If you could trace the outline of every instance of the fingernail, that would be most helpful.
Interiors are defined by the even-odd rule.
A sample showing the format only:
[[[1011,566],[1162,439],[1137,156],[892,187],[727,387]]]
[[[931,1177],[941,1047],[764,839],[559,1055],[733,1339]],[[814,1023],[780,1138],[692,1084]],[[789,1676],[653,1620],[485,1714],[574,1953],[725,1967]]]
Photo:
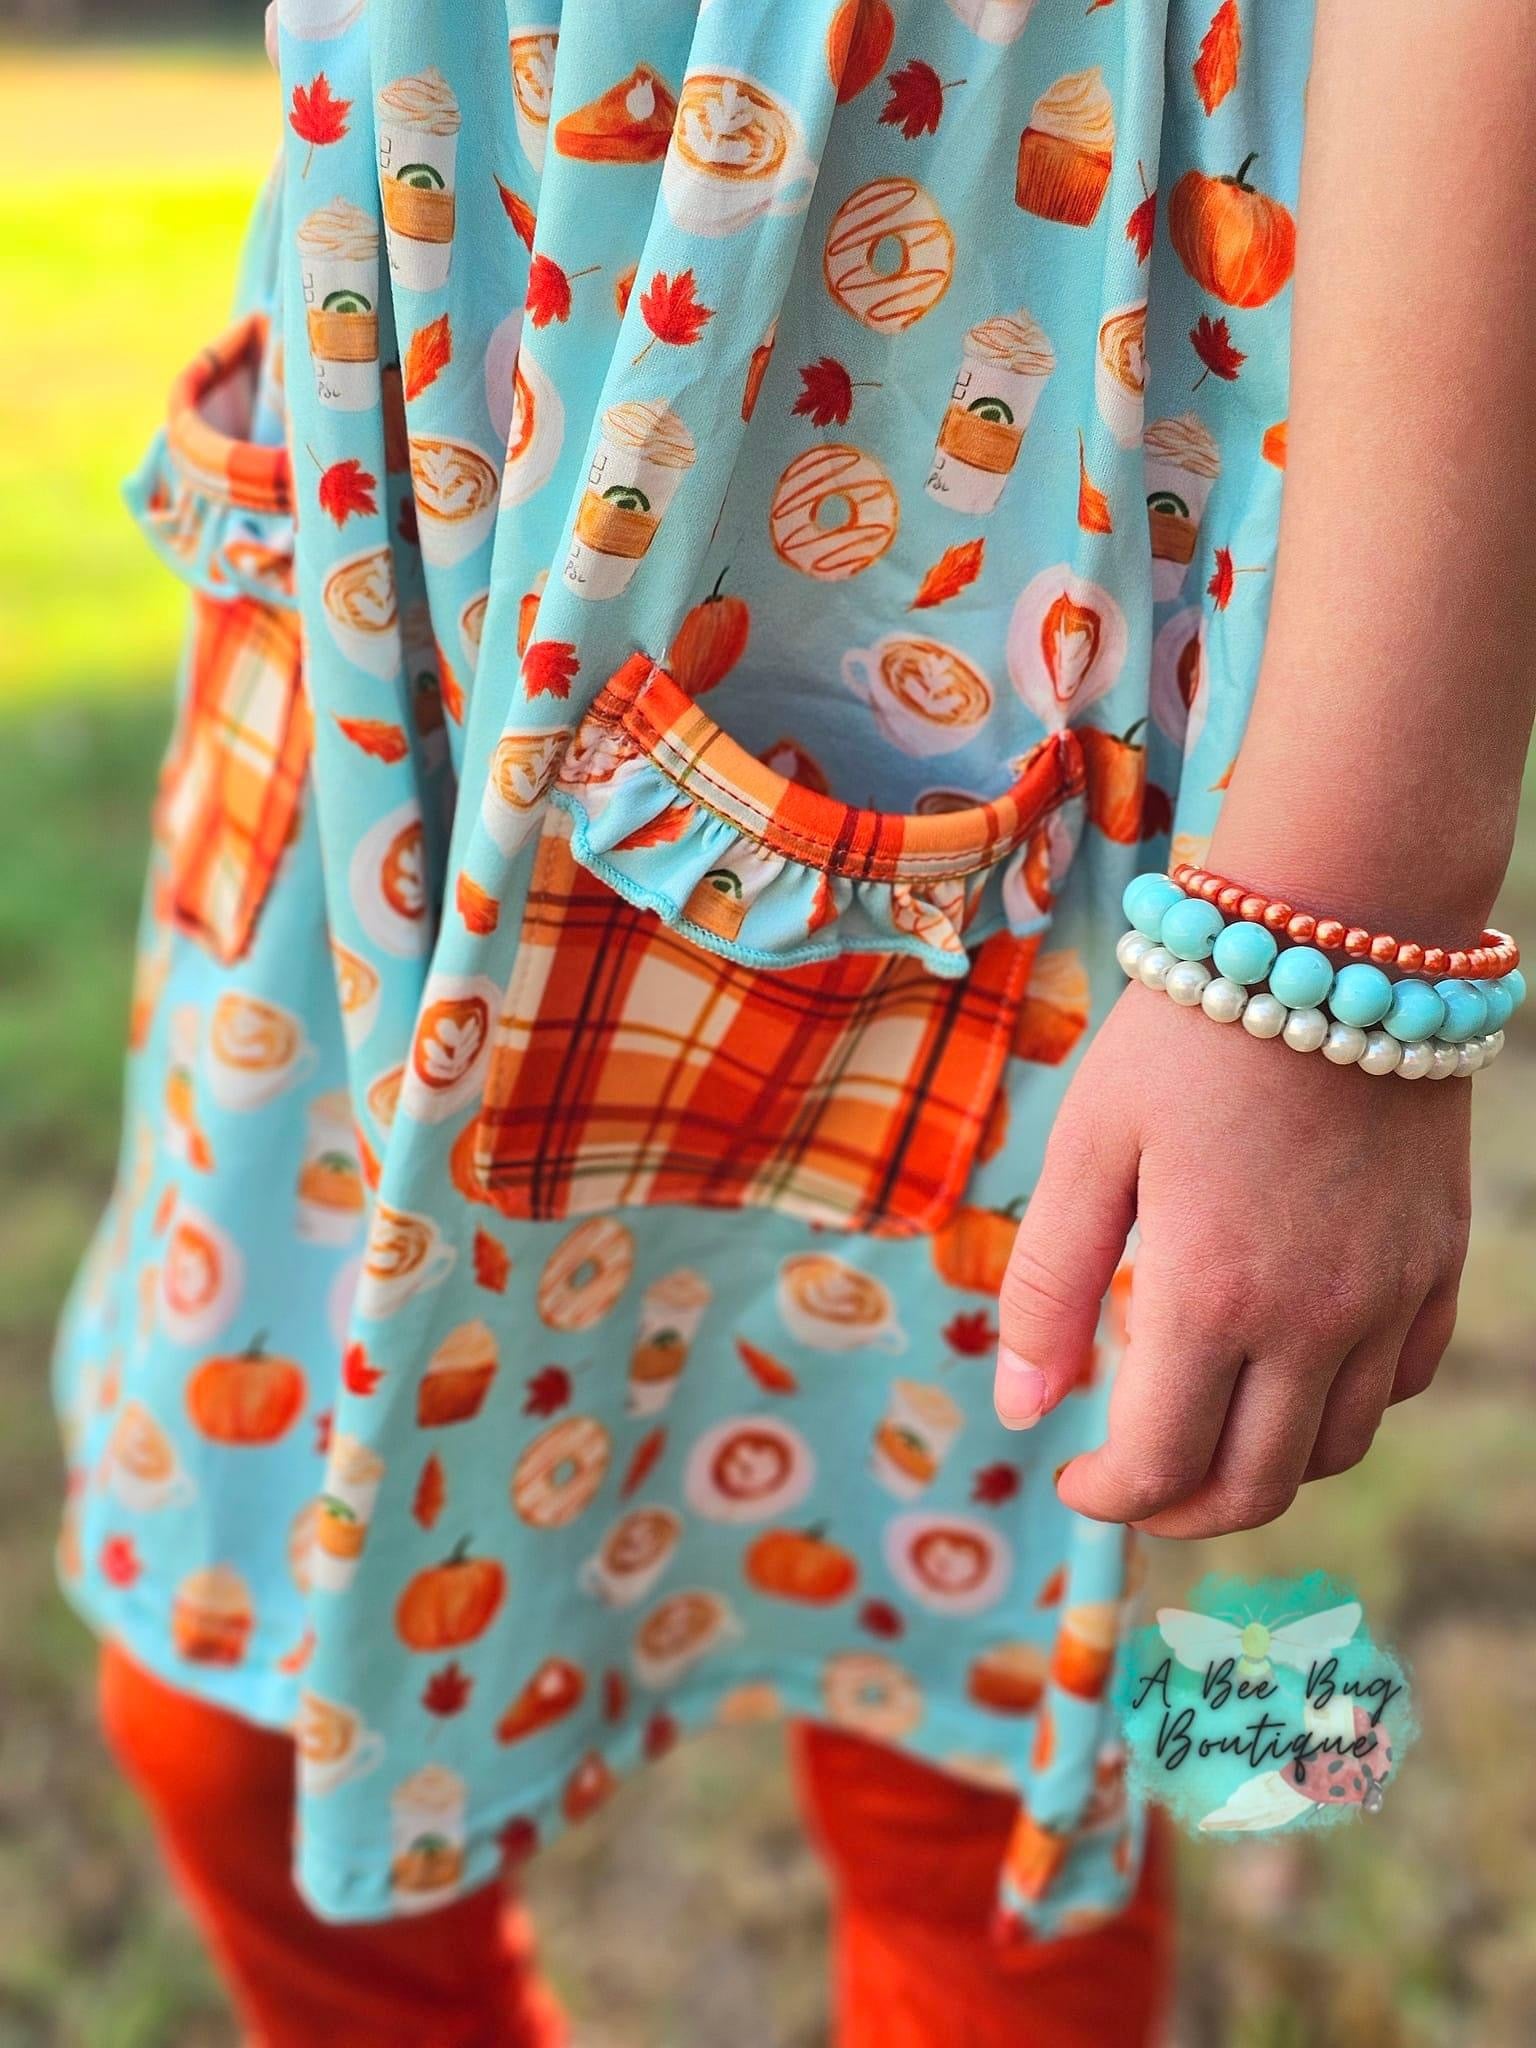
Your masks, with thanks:
[[[1004,1426],[1016,1429],[1028,1428],[1040,1419],[1047,1398],[1048,1386],[1044,1374],[1005,1345],[999,1348],[994,1394],[995,1406]]]

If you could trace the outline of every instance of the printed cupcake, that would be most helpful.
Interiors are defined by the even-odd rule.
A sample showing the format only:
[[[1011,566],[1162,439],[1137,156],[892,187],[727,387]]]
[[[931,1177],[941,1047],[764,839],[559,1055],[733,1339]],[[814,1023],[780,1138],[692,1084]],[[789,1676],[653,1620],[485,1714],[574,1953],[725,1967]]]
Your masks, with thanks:
[[[1113,107],[1098,67],[1061,77],[1036,101],[1019,145],[1016,197],[1019,208],[1067,226],[1091,226],[1101,206],[1110,176],[1115,138]]]
[[[250,1595],[242,1578],[230,1567],[217,1566],[189,1574],[178,1588],[172,1611],[172,1636],[178,1654],[189,1662],[234,1666],[243,1662],[254,1621]]]

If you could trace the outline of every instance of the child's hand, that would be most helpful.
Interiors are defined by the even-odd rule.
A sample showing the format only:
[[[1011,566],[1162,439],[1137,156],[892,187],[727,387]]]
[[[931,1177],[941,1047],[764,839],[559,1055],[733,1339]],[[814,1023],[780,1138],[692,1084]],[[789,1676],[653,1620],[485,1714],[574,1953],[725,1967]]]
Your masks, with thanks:
[[[1107,1443],[1067,1464],[1058,1481],[1062,1501],[1082,1514],[1190,1538],[1259,1526],[1282,1514],[1303,1481],[1342,1472],[1363,1458],[1387,1404],[1423,1391],[1451,1334],[1469,1217],[1469,1083],[1368,1076],[1245,1034],[1132,984],[1111,1012],[1065,1097],[1002,1289],[997,1405],[1004,1422],[1023,1428],[1072,1390],[1087,1366],[1100,1306],[1133,1219],[1140,1223],[1130,1342],[1111,1392]]]

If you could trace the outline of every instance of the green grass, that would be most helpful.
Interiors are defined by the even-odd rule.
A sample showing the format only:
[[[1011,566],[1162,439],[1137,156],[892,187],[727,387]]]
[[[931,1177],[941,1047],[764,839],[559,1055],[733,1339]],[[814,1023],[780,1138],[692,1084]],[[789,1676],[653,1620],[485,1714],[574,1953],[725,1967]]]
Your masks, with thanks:
[[[50,1324],[112,1170],[131,946],[155,769],[166,723],[183,603],[120,509],[116,489],[152,430],[168,379],[225,317],[240,226],[276,128],[271,86],[259,62],[173,52],[10,63],[0,83],[0,122],[30,178],[7,195],[8,358],[0,402],[0,484],[13,516],[0,524],[0,809],[6,850],[0,871],[0,1585],[0,2048],[197,2048],[234,2039],[194,1940],[165,1895],[141,1821],[93,1735],[89,1645],[54,1593],[50,1555],[59,1484],[45,1376]],[[1414,1668],[1424,1735],[1379,1819],[1318,1839],[1189,1850],[1181,2048],[1517,2048],[1536,2009],[1536,1779],[1524,1757],[1536,1715],[1530,1360],[1536,1348],[1536,1059],[1530,1028],[1477,1091],[1479,1214],[1457,1343],[1432,1396],[1394,1414],[1363,1471],[1310,1493],[1279,1527],[1196,1553],[1165,1547],[1157,1570],[1174,1597],[1204,1570],[1334,1569],[1352,1577]],[[530,1883],[555,1975],[580,2017],[583,2048],[811,2048],[822,2041],[820,1882],[795,1830],[771,1737],[713,1738],[624,1790],[612,1809],[536,1864]],[[1536,929],[1536,829],[1525,830],[1505,922]]]

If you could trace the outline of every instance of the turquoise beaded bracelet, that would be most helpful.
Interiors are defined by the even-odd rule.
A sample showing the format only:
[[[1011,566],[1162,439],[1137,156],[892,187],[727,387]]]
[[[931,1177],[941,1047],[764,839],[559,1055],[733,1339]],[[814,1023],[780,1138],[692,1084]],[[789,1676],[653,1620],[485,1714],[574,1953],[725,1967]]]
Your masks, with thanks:
[[[1188,895],[1165,874],[1147,873],[1133,878],[1122,903],[1131,926],[1116,947],[1122,970],[1185,1007],[1199,1006],[1216,1022],[1241,1022],[1255,1038],[1281,1037],[1296,1051],[1320,1050],[1336,1065],[1358,1064],[1370,1074],[1398,1073],[1403,1078],[1469,1076],[1496,1058],[1504,1043],[1503,1025],[1526,996],[1525,978],[1518,968],[1486,980],[1447,978],[1434,985],[1415,979],[1394,980],[1376,964],[1356,960],[1336,968],[1321,950],[1304,944],[1282,946],[1272,930],[1256,922],[1228,921],[1210,901]]]

